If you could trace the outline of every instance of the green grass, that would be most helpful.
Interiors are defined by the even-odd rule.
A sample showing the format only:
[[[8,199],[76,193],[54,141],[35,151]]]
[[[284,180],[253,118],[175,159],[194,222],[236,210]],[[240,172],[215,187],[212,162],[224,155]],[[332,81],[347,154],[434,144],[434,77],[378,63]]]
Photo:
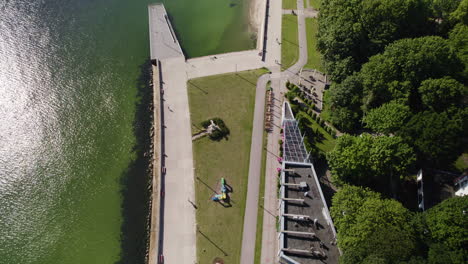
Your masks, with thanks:
[[[258,70],[231,74],[219,75],[190,80],[188,84],[188,91],[192,125],[199,126],[201,121],[214,117],[221,117],[230,131],[229,139],[216,142],[211,141],[206,137],[193,142],[193,148],[195,167],[195,186],[197,210],[196,219],[199,230],[197,234],[197,263],[212,263],[213,259],[217,257],[224,259],[225,263],[239,263],[240,256],[247,185],[255,93],[257,79],[264,71]],[[220,185],[220,180],[224,176],[226,183],[234,189],[230,195],[232,207],[224,207],[220,204],[212,201],[213,190],[219,193]]]
[[[320,112],[320,117],[325,120],[329,122],[330,122],[330,117],[329,100],[329,90],[325,90],[323,94],[323,108],[321,114]]]
[[[336,139],[334,139],[332,135],[331,135],[327,132],[314,120],[310,116],[303,112],[311,122],[311,128],[315,131],[320,131],[318,132],[322,134],[322,140],[316,143],[317,148],[322,151],[326,153],[329,152],[334,149],[336,143]]]
[[[297,0],[283,0],[282,3],[282,9],[297,9]]]
[[[457,160],[455,162],[455,168],[461,172],[468,168],[468,153],[463,153],[463,154],[459,156]]]
[[[321,0],[308,0],[310,4],[310,6],[317,10],[319,10],[321,6]]]
[[[282,25],[281,58],[282,68],[284,69],[288,68],[294,64],[298,60],[299,54],[298,34],[298,30],[297,17],[293,15],[283,15],[282,21]]]
[[[256,232],[255,254],[254,263],[256,264],[260,264],[261,258],[262,240],[263,228],[263,224],[264,208],[263,210],[264,202],[264,198],[263,200],[265,189],[266,165],[266,157],[267,151],[266,153],[267,141],[267,133],[263,132],[263,137],[262,164],[260,178],[259,202],[258,209]]]
[[[308,59],[307,64],[303,67],[308,68],[316,69],[321,72],[324,72],[324,69],[321,58],[321,55],[317,49],[317,37],[316,37],[318,30],[318,25],[317,18],[306,18],[307,46],[308,44]]]

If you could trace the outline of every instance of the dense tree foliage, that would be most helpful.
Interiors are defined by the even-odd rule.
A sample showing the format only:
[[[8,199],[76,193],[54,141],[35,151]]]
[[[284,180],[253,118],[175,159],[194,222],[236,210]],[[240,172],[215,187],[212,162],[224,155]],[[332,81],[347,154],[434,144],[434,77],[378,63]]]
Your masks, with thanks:
[[[369,187],[388,196],[400,177],[415,173],[414,168],[449,168],[466,145],[468,126],[468,91],[468,0],[323,0],[319,17],[318,48],[322,53],[327,72],[333,81],[326,98],[328,114],[324,117],[340,130],[361,135],[344,135],[338,138],[335,149],[327,155],[334,183],[342,187],[333,197],[331,213],[338,231],[338,243],[343,252],[340,263],[402,263],[455,264],[468,262],[468,198],[456,198],[450,199],[423,213],[411,213],[395,200],[382,199],[378,193],[348,184]]]
[[[455,51],[457,55],[463,63],[465,68],[463,74],[464,80],[468,79],[468,26],[460,23],[456,25],[449,35],[449,40],[452,47]],[[468,0],[466,0],[467,6],[467,10],[468,8]]]
[[[390,199],[382,199],[380,195],[368,189],[360,187],[345,185],[334,195],[330,212],[338,232],[338,244],[344,253],[339,263],[398,263],[459,264],[466,263],[468,256],[468,202],[468,197],[457,197],[449,199],[423,213],[411,213],[398,202]]]
[[[446,35],[451,27],[458,22],[456,18],[452,17],[452,15],[457,9],[460,4],[461,0],[432,0],[431,7],[432,15],[433,19],[437,22],[436,25],[436,32],[442,35]]]
[[[428,19],[431,13],[430,6],[425,0],[324,0],[321,6],[319,22],[318,46],[324,57],[327,70],[333,77],[335,81],[341,82],[347,76],[358,69],[362,63],[366,62],[369,57],[382,51],[386,45],[398,39],[419,36],[431,32],[435,24]]]
[[[414,232],[411,222],[412,214],[398,202],[390,199],[381,199],[379,194],[360,187],[350,186],[344,186],[333,198],[331,214],[338,232],[338,243],[344,254],[341,259],[341,263],[396,263],[409,258],[416,247]]]
[[[444,244],[451,249],[462,249],[460,248],[468,249],[468,196],[462,197],[455,197],[444,201],[426,212],[426,223],[433,239]]]
[[[451,13],[449,18],[452,22],[461,23],[465,25],[468,25],[468,0],[462,0],[461,2],[455,11]]]
[[[446,112],[438,113],[428,111],[415,114],[406,125],[402,129],[399,134],[414,146],[418,159],[426,164],[439,165],[454,160],[460,154],[462,146],[462,139],[461,135],[463,135],[467,116],[465,111],[460,111],[450,115]]]
[[[387,134],[393,133],[399,130],[406,122],[411,116],[411,112],[409,107],[403,103],[395,100],[388,103],[386,103],[377,108],[370,110],[367,114],[363,119],[364,123],[366,123],[366,127],[371,129],[374,131],[382,133]]]
[[[410,165],[414,162],[415,158],[412,148],[405,143],[402,138],[398,137],[379,136],[375,137],[368,134],[363,134],[358,137],[345,135],[338,138],[335,149],[329,153],[327,159],[332,172],[332,176],[335,183],[339,185],[346,183],[364,186],[387,187],[390,183],[406,173]]]
[[[459,82],[449,77],[438,79],[428,79],[422,82],[420,87],[418,89],[423,105],[428,109],[435,112],[441,112],[446,110],[452,107],[457,107],[462,106],[463,97],[466,96],[466,87]]]
[[[405,100],[411,105],[413,109],[418,109],[417,90],[423,80],[430,78],[440,78],[450,75],[459,73],[463,70],[463,66],[451,48],[448,41],[438,37],[424,37],[413,39],[405,39],[397,41],[387,47],[384,53],[372,57],[368,63],[364,64],[359,74],[362,85],[363,93],[363,109],[368,110],[379,106],[384,103],[397,99]]]

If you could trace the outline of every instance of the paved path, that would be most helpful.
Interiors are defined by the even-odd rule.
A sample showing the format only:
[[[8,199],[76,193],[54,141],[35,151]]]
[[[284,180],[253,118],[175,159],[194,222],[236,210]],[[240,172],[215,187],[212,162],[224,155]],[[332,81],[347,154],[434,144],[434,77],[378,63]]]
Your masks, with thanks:
[[[295,13],[295,14],[302,13],[305,17],[310,18],[308,17],[314,18],[318,17],[318,11],[314,9],[295,10],[292,9],[283,9],[282,12],[282,14],[293,14],[293,10]]]
[[[201,57],[187,60],[186,66],[187,78],[189,79],[203,77],[213,75],[251,70],[261,68],[267,65],[262,61],[258,50],[251,50],[247,51],[235,52]]]
[[[281,116],[281,108],[284,97],[283,95],[286,91],[285,84],[287,79],[297,74],[300,70],[307,62],[308,57],[307,50],[307,42],[305,24],[305,17],[310,14],[305,14],[303,7],[303,0],[297,0],[298,12],[298,30],[299,52],[299,58],[297,62],[288,69],[280,73],[272,73],[271,82],[274,93],[275,100],[274,115],[275,116],[273,130],[268,136],[266,172],[265,186],[263,227],[261,261],[262,264],[278,263],[278,241],[277,224],[278,208],[277,185],[277,169],[280,165],[277,160],[279,149],[278,141],[280,138]],[[281,32],[281,18],[283,11],[281,8],[281,1],[275,1],[279,3],[279,9],[274,9],[275,15],[279,14],[280,25],[275,29]]]
[[[242,242],[241,255],[241,263],[246,264],[253,264],[254,262],[257,218],[258,208],[259,191],[261,168],[263,138],[264,122],[265,97],[266,93],[266,86],[269,79],[269,74],[264,74],[258,79],[256,87],[256,92],[254,116],[251,145],[247,193]]]
[[[165,166],[167,171],[164,177],[164,212],[162,228],[164,237],[163,246],[164,263],[184,263],[191,264],[196,262],[196,243],[195,210],[189,201],[194,201],[195,197],[194,192],[194,173],[192,152],[191,129],[187,89],[187,80],[183,72],[185,68],[185,61],[183,57],[166,59],[162,63],[162,71],[164,95],[163,98],[164,132]]]

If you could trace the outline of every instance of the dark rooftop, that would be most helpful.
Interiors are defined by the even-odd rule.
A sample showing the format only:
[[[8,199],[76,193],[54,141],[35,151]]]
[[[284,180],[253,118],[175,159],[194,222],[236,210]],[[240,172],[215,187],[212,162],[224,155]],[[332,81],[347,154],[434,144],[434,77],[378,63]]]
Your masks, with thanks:
[[[305,199],[304,203],[288,201],[285,201],[285,214],[304,215],[311,217],[309,221],[295,220],[291,217],[284,217],[284,229],[288,231],[293,231],[315,233],[315,237],[310,236],[287,234],[284,235],[284,248],[318,251],[324,254],[324,258],[320,259],[316,257],[285,252],[285,255],[300,263],[308,264],[309,263],[338,263],[339,253],[338,249],[335,244],[335,237],[332,228],[324,215],[328,215],[328,211],[322,199],[320,188],[317,184],[315,174],[313,170],[312,164],[306,165],[293,165],[285,163],[285,175],[284,179],[286,183],[298,184],[301,182],[306,182],[308,186],[308,190],[302,190],[297,186],[285,186],[285,198]],[[314,219],[318,219],[318,224],[314,226]],[[306,191],[308,193],[307,197],[303,196]],[[323,243],[322,248],[319,242]]]

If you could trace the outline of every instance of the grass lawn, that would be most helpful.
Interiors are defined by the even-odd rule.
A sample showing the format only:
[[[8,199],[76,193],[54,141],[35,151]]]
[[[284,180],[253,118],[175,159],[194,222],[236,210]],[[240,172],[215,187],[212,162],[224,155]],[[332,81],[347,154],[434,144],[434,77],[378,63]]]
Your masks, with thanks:
[[[283,15],[282,20],[282,25],[281,58],[282,68],[284,69],[288,68],[294,64],[298,60],[299,54],[298,34],[298,30],[297,17],[293,15]]]
[[[295,0],[283,0],[282,3],[282,9],[297,9],[297,1]]]
[[[329,152],[334,149],[336,143],[336,139],[334,139],[332,135],[331,135],[327,132],[314,120],[310,116],[305,113],[304,113],[311,122],[311,128],[315,131],[320,131],[318,132],[322,134],[322,140],[316,143],[317,148],[321,150],[326,153]]]
[[[316,35],[318,30],[318,25],[317,18],[306,18],[307,46],[308,44],[308,59],[307,64],[303,67],[308,68],[316,69],[321,72],[324,72],[324,68],[322,64],[321,58],[321,54],[318,52],[317,47],[317,39]]]
[[[265,190],[266,164],[266,159],[267,135],[266,131],[263,134],[263,139],[262,162],[260,178],[259,202],[258,209],[256,233],[255,253],[254,264],[260,264],[261,260],[262,241],[263,227],[264,205],[264,198],[263,200]]]
[[[212,263],[214,258],[219,257],[227,263],[239,263],[241,247],[247,183],[248,179],[249,160],[256,84],[258,77],[266,71],[258,70],[231,74],[218,75],[190,80],[188,84],[189,101],[191,113],[191,121],[194,126],[193,131],[197,131],[201,121],[214,117],[222,118],[230,131],[229,139],[216,142],[212,141],[205,137],[193,142],[193,146],[195,169],[195,186],[197,210],[196,219],[198,228],[197,237],[197,263]],[[220,190],[220,180],[224,176],[226,183],[233,188],[229,194],[232,207],[225,207],[219,203],[211,201],[212,195]]]
[[[323,108],[321,114],[320,112],[320,117],[325,120],[328,121],[330,121],[330,116],[329,101],[329,90],[325,90],[323,94]]]
[[[319,10],[321,5],[321,0],[308,0],[310,4],[310,6],[317,10]]]

